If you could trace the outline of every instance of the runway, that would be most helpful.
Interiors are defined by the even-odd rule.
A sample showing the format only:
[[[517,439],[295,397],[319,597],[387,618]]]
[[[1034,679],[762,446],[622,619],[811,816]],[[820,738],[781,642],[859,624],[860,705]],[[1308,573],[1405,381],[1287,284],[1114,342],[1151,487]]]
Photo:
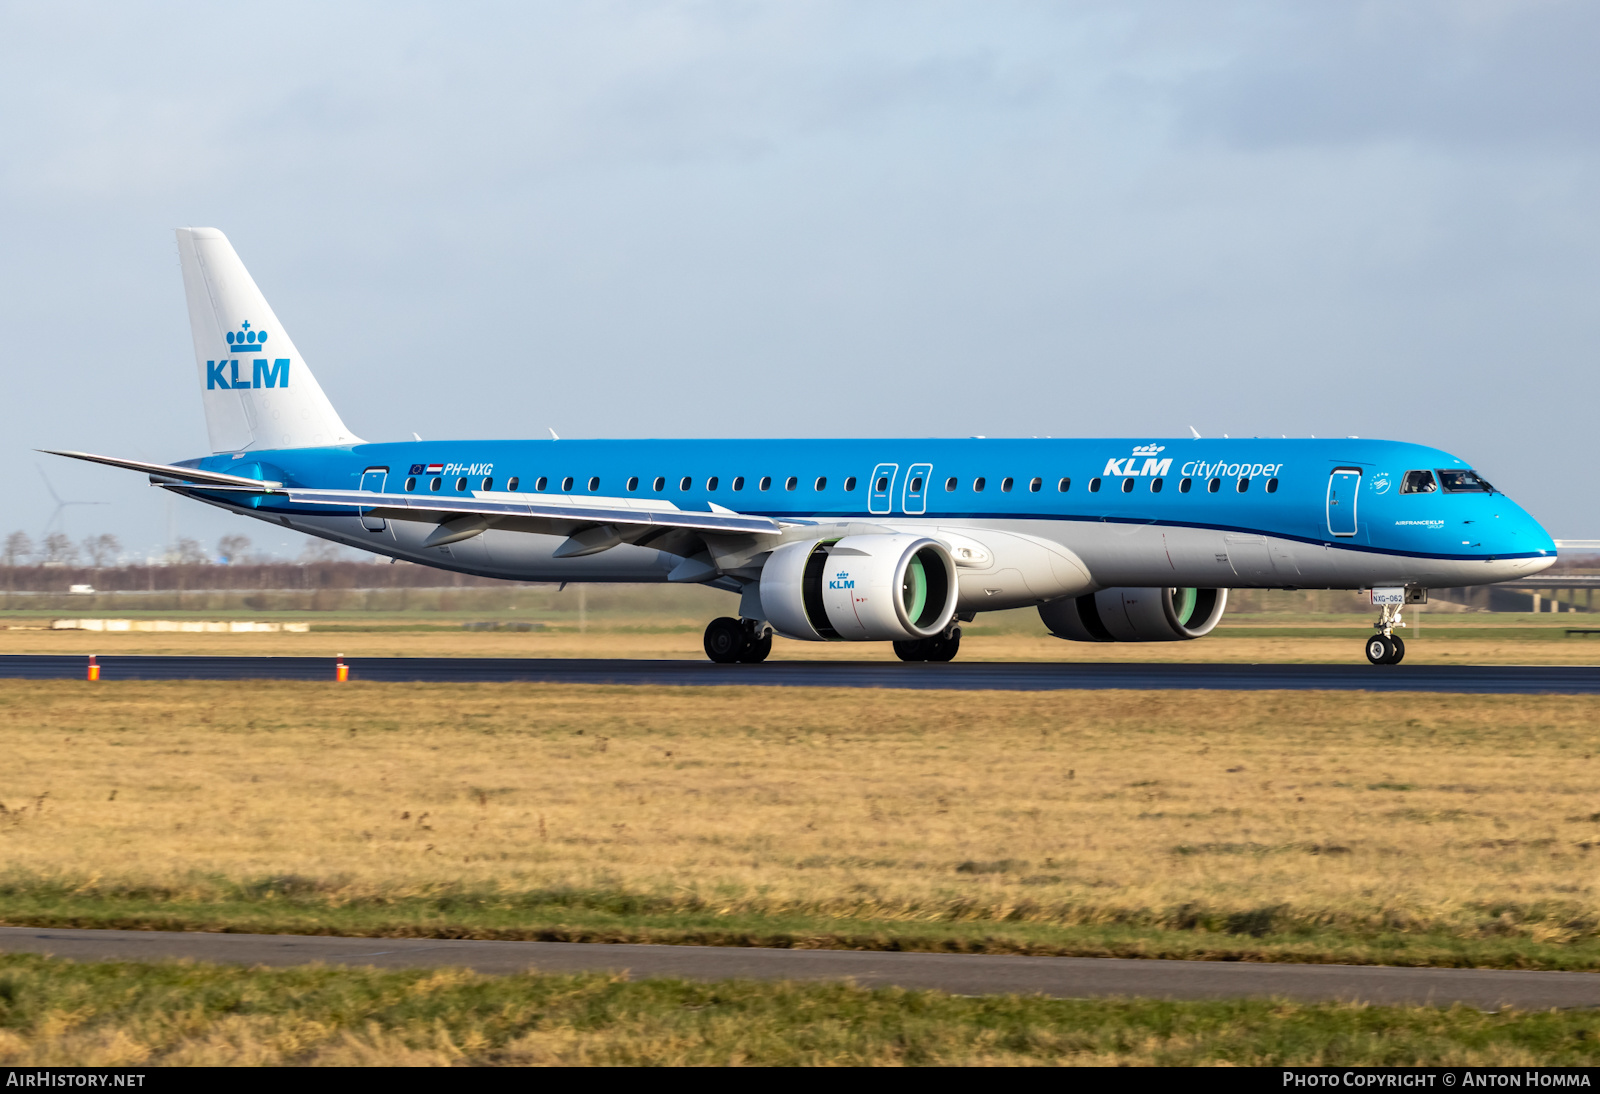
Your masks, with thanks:
[[[1460,1004],[1490,1010],[1506,1005],[1525,1010],[1600,1006],[1600,976],[1588,973],[940,954],[650,945],[441,940],[25,928],[0,928],[0,951],[48,954],[80,961],[181,959],[248,965],[288,966],[312,963],[377,968],[467,967],[483,973],[625,971],[636,978],[807,980],[851,979],[862,986],[941,990],[962,995],[1020,993],[1065,998],[1135,996],[1189,1000],[1270,997],[1312,1002],[1357,1001],[1378,1004]]]
[[[1394,691],[1492,694],[1600,694],[1600,667],[1431,665],[1376,667],[1365,664],[1293,664],[957,662],[945,664],[881,662],[778,661],[757,665],[717,665],[706,661],[674,660],[411,657],[346,658],[350,680],[382,682],[418,681],[435,682],[518,681],[608,685],[837,687],[930,690],[994,690],[1169,689]],[[326,657],[100,656],[101,680],[335,680],[335,660]],[[74,655],[0,655],[0,678],[41,679],[84,679],[88,658]]]

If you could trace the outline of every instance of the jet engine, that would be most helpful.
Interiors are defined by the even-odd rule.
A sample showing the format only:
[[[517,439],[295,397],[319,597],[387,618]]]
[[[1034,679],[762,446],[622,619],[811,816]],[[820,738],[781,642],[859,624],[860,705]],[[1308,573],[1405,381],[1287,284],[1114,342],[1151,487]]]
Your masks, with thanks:
[[[836,539],[796,541],[777,546],[761,570],[759,590],[762,609],[774,629],[783,636],[801,640],[908,641],[942,635],[955,615],[958,593],[955,565],[948,548],[936,540],[912,534],[865,534]]]
[[[1065,597],[1043,603],[1038,608],[1042,620],[1056,637],[1076,641],[1105,642],[1139,642],[1188,640],[1201,637],[1213,630],[1225,612],[1227,589],[1167,588],[1113,588],[1075,597]]]

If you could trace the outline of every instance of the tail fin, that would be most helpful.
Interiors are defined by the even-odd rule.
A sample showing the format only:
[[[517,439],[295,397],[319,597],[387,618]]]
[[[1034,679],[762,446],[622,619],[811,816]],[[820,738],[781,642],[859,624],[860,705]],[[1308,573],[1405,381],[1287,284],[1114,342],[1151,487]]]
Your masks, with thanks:
[[[215,452],[339,445],[363,443],[343,423],[224,234],[214,228],[178,228],[176,234],[211,446]]]

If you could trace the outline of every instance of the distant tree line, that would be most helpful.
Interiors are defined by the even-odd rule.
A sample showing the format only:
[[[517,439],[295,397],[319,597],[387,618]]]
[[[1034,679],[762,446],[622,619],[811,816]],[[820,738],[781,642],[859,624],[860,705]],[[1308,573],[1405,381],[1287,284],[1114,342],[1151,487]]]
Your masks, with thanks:
[[[0,559],[8,568],[32,565],[55,566],[74,566],[84,562],[96,568],[113,564],[122,553],[120,541],[112,534],[91,535],[76,544],[65,534],[60,532],[48,534],[38,546],[26,532],[16,531],[7,536],[0,554]]]
[[[75,543],[62,533],[53,533],[37,544],[24,531],[8,534],[0,551],[0,588],[17,592],[67,592],[70,585],[91,585],[99,592],[123,592],[187,590],[272,590],[421,588],[487,586],[504,585],[499,579],[474,577],[411,564],[375,565],[387,561],[376,555],[358,561],[340,557],[341,549],[329,541],[311,540],[296,562],[255,554],[247,537],[235,534],[222,537],[213,556],[194,539],[180,538],[159,561],[128,561],[116,536],[107,534],[91,535]]]

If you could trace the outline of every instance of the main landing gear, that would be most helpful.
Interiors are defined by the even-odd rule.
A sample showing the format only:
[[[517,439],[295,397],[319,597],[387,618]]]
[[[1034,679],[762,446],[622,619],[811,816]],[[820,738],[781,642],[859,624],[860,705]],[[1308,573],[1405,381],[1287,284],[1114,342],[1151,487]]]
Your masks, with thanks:
[[[1380,619],[1374,626],[1376,633],[1365,641],[1365,655],[1372,665],[1398,665],[1405,657],[1405,645],[1402,639],[1393,633],[1394,628],[1406,626],[1401,619],[1402,608],[1398,605],[1383,605]]]
[[[961,634],[960,626],[952,625],[946,632],[940,635],[925,639],[893,642],[893,647],[896,654],[902,661],[949,662],[955,657],[959,649]]]
[[[707,625],[703,641],[704,650],[711,661],[721,664],[744,663],[759,663],[766,659],[772,649],[772,631],[762,622],[726,617],[719,617]]]

